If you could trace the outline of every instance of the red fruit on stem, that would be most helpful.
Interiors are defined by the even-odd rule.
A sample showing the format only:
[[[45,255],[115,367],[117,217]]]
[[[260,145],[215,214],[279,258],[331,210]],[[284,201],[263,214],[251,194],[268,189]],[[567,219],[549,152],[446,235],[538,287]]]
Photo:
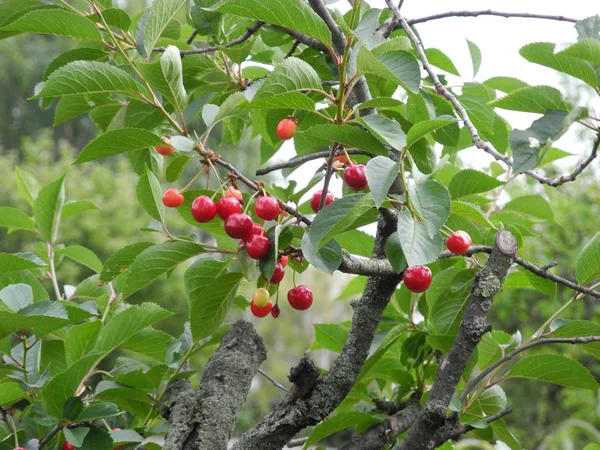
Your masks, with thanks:
[[[408,268],[404,271],[403,280],[405,285],[410,291],[418,293],[424,292],[430,287],[432,280],[432,276],[431,271],[428,267],[424,266],[414,266]]]
[[[248,239],[246,243],[246,250],[249,256],[253,259],[259,260],[264,258],[268,254],[270,247],[270,243],[268,238],[264,236],[253,234]]]
[[[242,213],[242,206],[239,200],[234,197],[223,197],[217,201],[216,206],[218,215],[225,221],[231,214],[238,213]]]
[[[241,191],[237,189],[232,186],[230,186],[225,190],[224,195],[226,197],[233,197],[241,201],[243,198]]]
[[[288,118],[281,120],[277,126],[276,133],[278,137],[282,140],[288,140],[294,137],[297,127],[297,123],[296,119],[292,118]]]
[[[451,235],[448,239],[446,243],[447,248],[453,253],[457,255],[463,254],[468,250],[472,243],[471,237],[466,231],[458,230]]]
[[[313,296],[311,291],[308,287],[304,285],[300,285],[288,291],[287,297],[290,304],[294,309],[299,310],[306,310],[312,305],[313,301]]]
[[[278,305],[276,305],[278,304],[274,305],[271,311],[271,314],[274,319],[278,318],[280,314],[280,309]]]
[[[258,288],[255,292],[252,299],[252,303],[259,307],[263,307],[267,305],[270,301],[271,296],[267,289],[263,288]]]
[[[266,220],[275,220],[279,215],[279,203],[275,198],[271,197],[263,196],[258,199],[255,204],[255,212],[257,216],[261,219]]]
[[[179,193],[179,189],[174,188],[169,189],[163,194],[162,201],[164,205],[171,208],[175,208],[181,206],[185,200],[183,195]]]
[[[253,302],[251,302],[250,308],[253,315],[257,317],[262,318],[266,316],[272,311],[273,307],[273,303],[269,300],[267,304],[265,306],[261,307],[257,305]]]
[[[164,136],[160,138],[168,145],[156,146],[155,149],[160,155],[167,156],[174,152],[174,147],[170,145],[170,140]]]
[[[343,177],[345,182],[351,189],[356,190],[362,190],[369,186],[366,177],[366,166],[362,164],[347,166],[344,172]]]
[[[271,284],[279,284],[283,279],[285,274],[285,270],[283,265],[281,264],[283,263],[277,262],[273,274],[271,278],[271,279],[267,281]],[[263,279],[265,279],[266,281],[266,279],[263,275]]]
[[[74,450],[77,448],[69,442],[68,441],[64,441],[63,446],[63,450]]]
[[[193,216],[196,221],[201,223],[205,223],[209,222],[214,219],[217,214],[217,207],[210,197],[202,195],[196,198],[193,202],[191,208],[191,212]]]
[[[279,260],[284,268],[288,265],[288,261],[289,259],[287,255],[283,255],[279,257]]]
[[[224,227],[227,234],[231,237],[237,239],[247,239],[251,232],[253,223],[251,218],[247,215],[242,213],[234,213],[229,215],[225,221],[225,225]]]
[[[316,213],[319,211],[319,207],[322,197],[323,190],[319,190],[313,194],[313,196],[311,200],[310,205],[313,211]],[[332,193],[328,191],[327,192],[324,206],[326,206],[332,203],[335,199]]]
[[[262,235],[260,236],[265,236],[267,235],[266,231],[261,225],[254,223],[252,227],[251,234]]]

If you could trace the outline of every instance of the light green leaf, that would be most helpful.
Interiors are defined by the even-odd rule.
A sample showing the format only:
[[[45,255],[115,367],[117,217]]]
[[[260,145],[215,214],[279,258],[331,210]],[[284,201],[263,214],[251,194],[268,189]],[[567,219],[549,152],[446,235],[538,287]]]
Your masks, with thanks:
[[[303,448],[305,449],[322,440],[338,432],[351,427],[356,426],[366,427],[378,421],[371,415],[366,413],[355,411],[350,411],[337,414],[333,417],[326,419],[315,427],[305,444]]]
[[[503,210],[509,210],[516,211],[544,220],[553,221],[553,211],[549,202],[543,197],[539,195],[528,195],[515,198],[509,202],[504,206]]]
[[[583,39],[557,54],[559,56],[566,56],[575,58],[586,61],[595,65],[596,66],[600,66],[600,40],[596,39]]]
[[[350,298],[354,298],[361,294],[364,291],[367,279],[361,276],[357,276],[352,279],[346,286],[340,295],[336,299],[336,301],[345,299]]]
[[[162,145],[165,145],[160,137],[146,130],[134,128],[122,128],[107,132],[97,137],[87,144],[79,154],[74,164],[79,164],[141,149]]]
[[[242,102],[243,104],[246,100],[243,92],[236,92],[231,95],[215,110],[217,113],[210,117],[202,115],[208,128],[211,128],[217,123],[225,119],[239,115],[249,114],[247,113],[249,112],[239,107]],[[205,105],[206,109],[209,105]],[[210,105],[211,107],[217,105]]]
[[[144,438],[134,430],[121,430],[117,431],[110,431],[109,434],[114,444],[121,443],[129,443],[134,442],[136,443],[144,441]]]
[[[152,4],[145,18],[140,21],[138,30],[138,51],[145,57],[151,56],[152,51],[161,35],[168,25],[175,17],[178,12],[187,2],[184,0],[155,0]],[[140,33],[144,39],[139,38]]]
[[[451,205],[451,199],[447,188],[440,183],[429,178],[427,181],[415,185],[409,184],[409,195],[413,206],[424,221],[429,237],[433,238],[440,230],[450,215]]]
[[[207,10],[233,14],[245,17],[275,25],[295,30],[313,37],[328,45],[332,43],[330,31],[324,21],[302,0],[288,0],[284,1],[280,0],[225,0],[211,8],[207,8]]]
[[[316,107],[315,101],[314,101],[306,95],[300,92],[292,92],[264,98],[258,100],[254,98],[250,103],[246,102],[240,104],[236,110],[238,114],[240,113],[245,114],[244,110],[255,109],[283,109],[288,110],[292,109],[310,111],[314,111]]]
[[[483,82],[486,87],[494,89],[505,93],[509,93],[523,88],[530,87],[528,84],[516,78],[510,77],[500,76],[496,76],[498,77],[493,77]]]
[[[123,297],[125,298],[142,288],[163,274],[190,258],[204,252],[203,247],[196,243],[192,242],[174,241],[176,242],[167,242],[150,247],[140,253],[130,266],[127,274],[123,291]]]
[[[107,259],[103,267],[102,273],[100,275],[100,281],[107,283],[123,272],[130,266],[138,255],[142,252],[155,244],[151,242],[140,242],[126,246],[117,251]]]
[[[383,156],[377,156],[369,161],[366,166],[366,176],[376,206],[378,209],[386,199],[389,190],[397,176],[400,163]]]
[[[103,402],[94,404],[93,404],[84,409],[78,416],[76,420],[78,422],[90,422],[94,420],[100,420],[98,419],[113,417],[120,414],[119,410],[115,404],[107,402]]]
[[[103,266],[102,263],[99,259],[94,252],[82,246],[74,245],[57,250],[55,254],[65,256],[68,258],[91,269],[97,273],[103,272],[102,271]]]
[[[339,353],[347,339],[349,328],[341,324],[336,324],[325,323],[321,324],[314,324],[315,336],[315,340],[310,350],[322,349],[326,349],[333,352]]]
[[[414,125],[409,129],[406,140],[406,146],[410,148],[413,144],[426,136],[431,133],[448,125],[456,123],[456,120],[452,119],[442,119],[438,118],[438,119],[419,122]]]
[[[475,78],[481,66],[482,56],[480,48],[474,43],[467,39],[467,43],[471,57],[472,62],[473,66],[473,78]]]
[[[435,302],[430,308],[430,322],[436,334],[443,335],[456,335],[462,321],[463,313],[469,298],[471,283],[475,271],[470,270],[464,270],[455,275],[452,281],[452,287],[444,292]]]
[[[571,111],[573,108],[573,104],[564,98],[558,89],[548,86],[531,86],[514,91],[499,99],[491,102],[490,106],[497,108],[518,111],[545,114],[548,110],[565,111]]]
[[[399,84],[408,91],[418,94],[421,80],[421,74],[419,65],[415,56],[408,52],[402,51],[392,51],[381,54],[377,57],[370,51],[366,47],[362,46],[358,52],[356,63],[356,68],[357,72],[366,74],[368,73],[376,75],[395,84]]]
[[[92,21],[87,18],[65,10],[56,8],[58,9],[42,9],[34,10],[24,15],[14,22],[4,27],[3,30],[9,31],[30,32],[45,34],[65,36],[77,39],[83,39],[101,41],[102,37],[96,25]]]
[[[159,362],[164,362],[166,350],[173,340],[173,337],[165,332],[148,327],[140,331],[120,345],[120,348],[125,349],[148,356]]]
[[[487,192],[505,184],[505,183],[483,172],[472,169],[465,169],[456,174],[451,181],[448,188],[451,195],[454,199],[473,194]]]
[[[440,50],[435,48],[425,49],[425,54],[429,63],[447,72],[457,76],[460,76],[459,72],[450,58],[444,53]]]
[[[599,387],[598,383],[585,367],[575,360],[559,355],[544,354],[528,356],[517,362],[508,374],[508,378],[526,378],[549,382],[562,386],[579,388],[591,390],[595,392]]]
[[[0,404],[7,406],[9,406],[23,398],[26,394],[20,386],[19,383],[13,382],[2,382],[0,385]]]
[[[270,242],[269,250],[266,256],[259,261],[259,267],[261,272],[266,279],[270,280],[273,275],[275,269],[278,256],[279,244],[281,232],[285,229],[279,223],[276,226],[270,229],[267,236]]]
[[[349,125],[343,125],[326,124],[322,125],[316,125],[304,131],[296,133],[296,136],[301,135],[301,137],[308,139],[314,138],[326,140],[332,142],[337,142],[349,147],[362,149],[377,155],[387,156],[388,152],[380,141],[368,133],[355,126]]]
[[[469,203],[460,201],[451,201],[451,211],[452,213],[465,218],[479,225],[489,228],[496,229],[496,227],[491,221],[487,214],[483,211],[479,205]]]
[[[371,257],[374,245],[374,237],[371,235],[356,229],[354,230],[347,231],[335,237],[335,239],[345,250],[351,254],[367,257]]]
[[[185,155],[179,155],[169,163],[166,170],[165,175],[167,181],[171,183],[179,179],[188,163],[192,160],[192,157]]]
[[[490,425],[494,433],[494,436],[499,440],[503,442],[512,450],[521,450],[519,443],[513,435],[509,430],[504,420],[500,419],[500,420],[493,421]]]
[[[555,283],[550,280],[540,277],[528,271],[522,271],[520,270],[515,272],[510,273],[503,286],[504,289],[514,288],[519,289],[524,289],[537,291],[554,298],[556,294],[557,288]]]
[[[36,223],[41,236],[47,243],[52,243],[56,240],[61,213],[65,198],[65,175],[46,186],[40,191],[38,196],[34,203],[33,210]]]
[[[571,321],[568,321],[562,325],[553,332],[551,337],[558,337],[573,338],[577,337],[600,336],[600,325],[590,321],[578,320]],[[594,342],[586,344],[578,344],[576,348],[580,348],[592,355],[597,359],[600,359],[600,342]]]
[[[20,283],[16,284],[10,285],[0,290],[0,299],[8,308],[14,312],[17,312],[33,303],[33,291],[30,285]]]
[[[67,441],[76,447],[80,447],[83,443],[85,437],[89,432],[91,428],[84,427],[72,428],[65,427],[63,430],[66,442]]]
[[[442,248],[443,242],[439,234],[430,237],[427,227],[423,222],[418,222],[413,219],[408,211],[404,210],[399,214],[398,221],[398,235],[403,252],[409,266],[416,266],[428,264],[437,260]]]
[[[17,187],[27,202],[32,206],[39,192],[39,185],[37,179],[31,174],[27,172],[22,170],[17,166],[15,166],[15,172]]]
[[[61,54],[52,61],[50,63],[47,67],[43,77],[44,82],[48,77],[49,75],[59,68],[70,62],[77,61],[94,61],[104,59],[108,54],[104,51],[99,49],[87,47],[83,47],[77,48],[65,52]]]
[[[400,125],[394,120],[376,114],[372,114],[359,119],[363,123],[372,134],[376,136],[379,140],[397,150],[402,151],[406,145],[406,136]]]
[[[78,214],[86,211],[95,210],[99,209],[95,204],[90,201],[86,200],[81,200],[79,201],[73,201],[65,203],[63,207],[61,218],[67,218]]]
[[[577,258],[576,267],[576,278],[579,283],[586,284],[600,276],[600,231],[584,246]]]
[[[9,207],[0,207],[0,227],[7,227],[9,228],[26,230],[35,232],[35,224],[31,218],[27,215],[19,210],[15,208]]]
[[[91,322],[86,322],[69,328],[64,343],[66,362],[69,366],[85,356],[94,345],[97,336],[102,326],[102,321],[93,321]]]
[[[159,182],[155,174],[150,170],[147,167],[145,172],[139,179],[136,189],[136,196],[139,202],[146,212],[154,219],[164,224],[164,218],[165,208],[162,199],[163,193]]]
[[[342,250],[340,245],[336,240],[331,240],[318,250],[316,245],[311,238],[310,233],[306,232],[303,236],[301,246],[304,256],[308,262],[318,269],[323,271],[331,275],[339,268],[342,258]]]

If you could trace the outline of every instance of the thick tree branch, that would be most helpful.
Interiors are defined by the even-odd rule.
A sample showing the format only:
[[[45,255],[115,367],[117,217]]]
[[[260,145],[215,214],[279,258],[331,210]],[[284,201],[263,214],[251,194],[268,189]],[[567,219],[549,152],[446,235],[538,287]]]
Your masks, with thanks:
[[[252,325],[248,322],[238,321],[226,332],[219,347],[208,361],[198,391],[194,391],[184,384],[171,402],[170,416],[171,426],[164,446],[165,450],[195,450],[200,449],[225,450],[252,382],[260,364],[266,359],[266,348]]]
[[[448,354],[440,364],[435,381],[428,398],[417,420],[410,430],[407,436],[393,450],[432,450],[436,444],[435,434],[446,424],[446,412],[456,388],[475,349],[488,329],[486,321],[489,310],[496,295],[502,286],[512,263],[518,252],[518,247],[515,237],[508,230],[501,230],[496,234],[494,247],[486,265],[475,277],[461,326]]]
[[[308,0],[309,4],[316,14],[320,16],[329,29],[332,35],[332,43],[334,49],[339,56],[343,55],[346,44],[346,39],[342,30],[335,22],[322,0]]]
[[[327,158],[330,154],[330,151],[322,151],[324,152],[319,152],[301,156],[297,156],[287,161],[283,161],[279,163],[275,163],[255,171],[257,176],[265,175],[271,172],[282,169],[296,167],[310,161],[323,158]],[[367,151],[359,149],[346,149],[347,153],[350,155],[365,155],[374,156],[373,154]]]

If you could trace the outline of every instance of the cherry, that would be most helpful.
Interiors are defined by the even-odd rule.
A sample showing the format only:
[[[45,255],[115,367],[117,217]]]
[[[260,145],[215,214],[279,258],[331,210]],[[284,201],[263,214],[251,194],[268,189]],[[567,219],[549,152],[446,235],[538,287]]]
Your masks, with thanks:
[[[246,239],[250,235],[252,228],[253,223],[251,218],[247,215],[242,213],[233,213],[228,216],[225,221],[225,230],[228,235],[233,238],[240,239]],[[234,199],[236,202],[238,201]]]
[[[217,207],[210,197],[204,195],[196,198],[193,202],[191,208],[191,212],[193,216],[196,221],[201,223],[205,223],[209,222],[214,219],[217,214]]]
[[[251,234],[262,235],[260,236],[265,236],[267,235],[266,231],[261,225],[254,223],[253,224]]]
[[[285,274],[285,270],[283,265],[281,264],[283,263],[277,262],[273,274],[271,278],[271,279],[267,281],[271,284],[276,284],[280,283],[283,279]],[[263,279],[265,279],[266,281],[266,279],[263,275]]]
[[[64,441],[63,446],[63,450],[76,450],[76,447],[69,442],[68,441]]]
[[[226,190],[224,194],[225,197],[233,197],[241,201],[243,200],[243,196],[240,190],[239,190],[232,186],[229,186]]]
[[[275,198],[271,197],[263,196],[258,199],[255,204],[255,212],[257,216],[261,219],[266,220],[275,220],[279,215],[279,203]]]
[[[18,447],[13,450],[27,450],[27,449],[22,447]]]
[[[356,190],[362,190],[369,186],[366,177],[366,166],[362,164],[347,166],[344,172],[343,177],[345,182],[351,189]]]
[[[262,318],[266,316],[271,312],[273,308],[273,304],[269,299],[266,305],[261,307],[256,304],[253,302],[251,302],[250,308],[253,315],[257,317]]]
[[[251,258],[259,260],[264,258],[268,254],[270,247],[270,243],[267,237],[255,234],[251,234],[246,243],[246,250],[248,254]]]
[[[255,292],[252,299],[252,303],[259,307],[263,307],[265,306],[269,303],[270,299],[270,294],[267,289],[263,288],[258,288]]]
[[[271,314],[274,319],[278,318],[280,314],[280,309],[278,305],[276,305],[278,304],[274,305],[271,311]]]
[[[287,255],[283,255],[279,257],[279,260],[284,268],[288,265],[288,263],[289,259]]]
[[[294,137],[297,127],[297,119],[290,117],[281,120],[277,126],[276,133],[279,138],[283,140],[288,140]]]
[[[305,310],[309,308],[312,304],[313,300],[313,296],[311,291],[308,287],[304,285],[300,285],[288,291],[287,297],[290,304],[294,309],[299,310]]]
[[[312,210],[316,213],[318,212],[320,203],[322,198],[322,194],[323,192],[324,191],[320,190],[314,193],[310,203]],[[328,191],[327,192],[324,206],[326,206],[332,203],[335,199],[332,193]]]
[[[174,147],[170,145],[170,140],[164,136],[160,137],[167,145],[156,146],[155,149],[158,153],[164,156],[168,156],[174,152]]]
[[[446,243],[447,248],[453,253],[457,255],[463,254],[468,250],[472,243],[471,237],[466,231],[458,230],[451,235],[448,239]]]
[[[164,205],[171,208],[175,208],[181,206],[185,200],[183,195],[179,193],[179,189],[174,188],[169,189],[163,194],[162,201]]]
[[[420,293],[426,291],[430,287],[432,280],[432,276],[431,271],[428,267],[424,266],[415,266],[407,268],[404,272],[403,279],[405,285],[409,290],[413,292]]]
[[[242,206],[239,200],[234,197],[223,197],[217,201],[216,206],[218,215],[225,221],[231,214],[238,213],[242,213]]]

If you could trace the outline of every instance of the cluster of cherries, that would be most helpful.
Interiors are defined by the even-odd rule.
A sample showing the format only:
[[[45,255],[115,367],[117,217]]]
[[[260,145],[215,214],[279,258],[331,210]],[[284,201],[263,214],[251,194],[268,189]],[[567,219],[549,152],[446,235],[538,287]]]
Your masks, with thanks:
[[[65,440],[63,444],[63,450],[77,450],[76,447],[69,442]],[[114,450],[120,450],[126,447],[125,446],[125,445],[114,446]],[[121,431],[121,429],[119,428],[113,428],[112,431]],[[27,449],[20,447],[19,447],[14,450],[27,450]]]

